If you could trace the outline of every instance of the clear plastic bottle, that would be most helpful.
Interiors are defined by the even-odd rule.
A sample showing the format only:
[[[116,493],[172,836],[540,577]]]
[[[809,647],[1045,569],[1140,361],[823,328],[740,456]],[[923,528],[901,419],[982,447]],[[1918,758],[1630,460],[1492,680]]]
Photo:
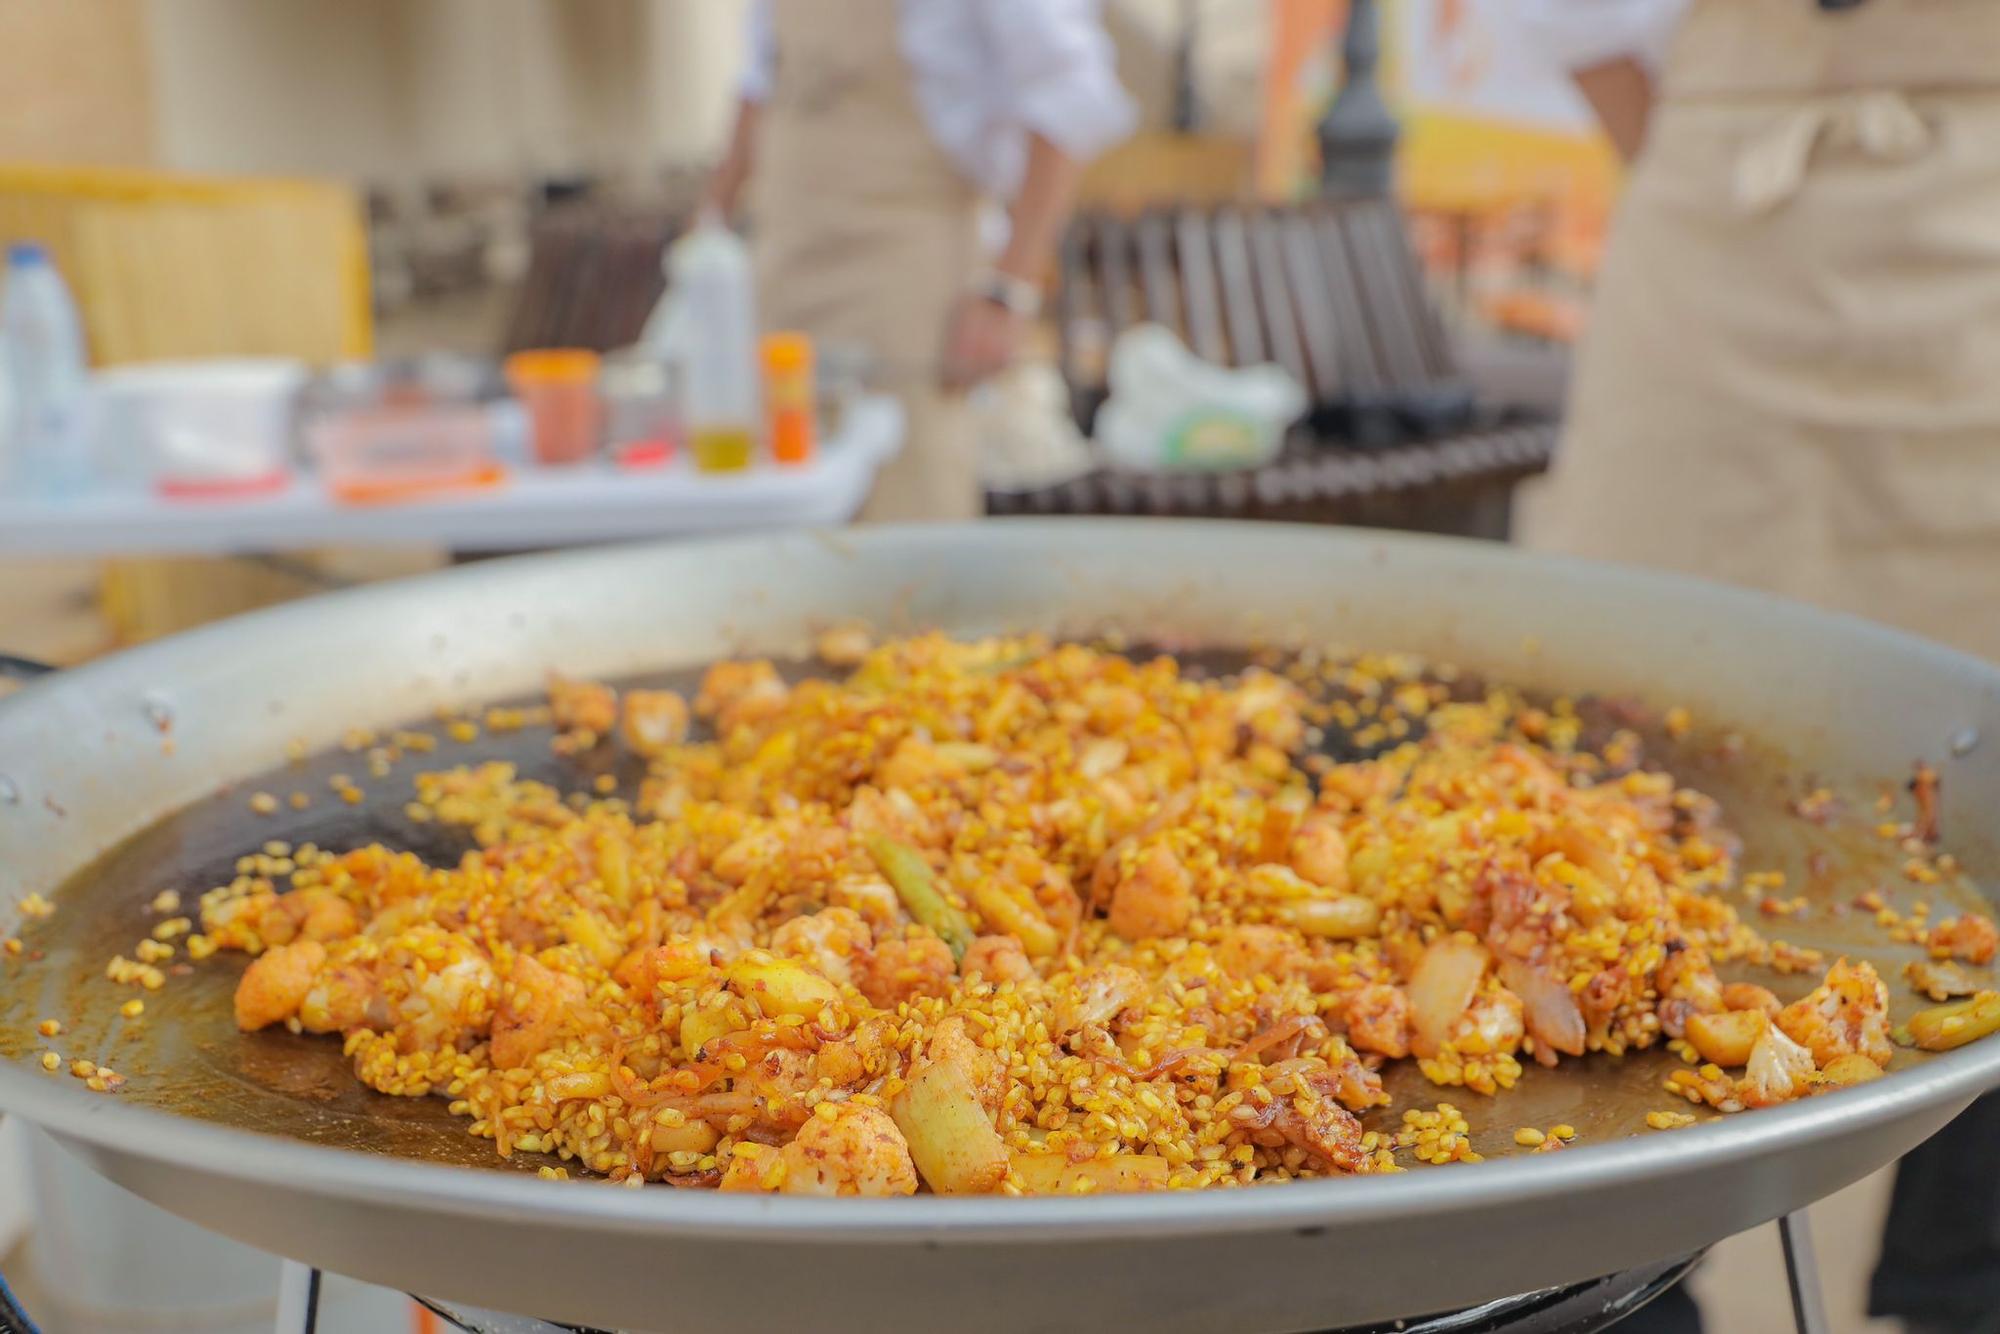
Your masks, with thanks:
[[[6,357],[0,355],[0,495],[13,491],[18,471],[18,454],[17,429],[15,423],[15,397],[12,387],[12,373]]]
[[[0,287],[0,358],[5,360],[13,407],[5,434],[10,454],[9,489],[25,494],[49,497],[72,495],[88,484],[91,468],[87,419],[90,385],[81,321],[66,284],[41,245],[16,244],[8,248],[4,289]]]
[[[668,289],[642,340],[679,367],[686,437],[696,467],[703,471],[740,471],[751,465],[761,431],[762,397],[752,264],[744,242],[718,220],[705,216],[667,252]]]

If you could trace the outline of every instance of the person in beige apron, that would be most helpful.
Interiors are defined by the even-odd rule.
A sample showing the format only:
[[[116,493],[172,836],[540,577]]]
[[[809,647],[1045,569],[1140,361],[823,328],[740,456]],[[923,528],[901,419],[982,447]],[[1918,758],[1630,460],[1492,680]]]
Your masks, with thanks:
[[[732,149],[712,194],[725,211],[748,175],[761,319],[768,328],[804,329],[825,349],[854,349],[868,357],[874,383],[900,396],[907,417],[904,447],[879,475],[862,515],[866,520],[969,517],[980,512],[982,499],[963,389],[1004,367],[1039,301],[1039,284],[1065,218],[1081,161],[1124,134],[1130,119],[1090,0],[764,0],[752,14],[753,68]],[[1014,197],[1008,242],[990,263],[981,244],[982,199],[1002,191]],[[1024,141],[1015,162],[1004,151],[1009,135]]]
[[[1809,0],[1694,0],[1671,41],[1639,155],[1621,201],[1574,374],[1564,440],[1551,478],[1523,503],[1523,540],[1543,549],[1661,566],[1770,590],[1896,625],[2000,658],[2000,4],[1990,0],[1873,0],[1832,13]]]
[[[1915,631],[1989,657],[2000,657],[2000,4],[1993,0],[1874,0],[1831,11],[1809,0],[1658,0],[1658,10],[1687,9],[1655,69],[1636,51],[1597,50],[1577,80],[1624,151],[1640,148],[1616,219],[1574,376],[1563,445],[1551,477],[1521,507],[1525,541],[1544,549],[1662,566],[1797,597]],[[1871,1315],[1900,1317],[1909,1332],[2000,1328],[2000,1102],[1987,1098],[1901,1162],[1869,1301]],[[1593,16],[1639,26],[1647,0],[1530,1],[1543,10],[1567,9],[1586,48]],[[1652,1331],[1700,1329],[1686,1296],[1649,1308]]]

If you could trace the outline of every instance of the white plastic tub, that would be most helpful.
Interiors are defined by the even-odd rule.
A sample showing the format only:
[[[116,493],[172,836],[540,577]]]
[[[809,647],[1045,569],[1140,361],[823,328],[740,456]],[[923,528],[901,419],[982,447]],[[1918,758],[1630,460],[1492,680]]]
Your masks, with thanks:
[[[283,488],[292,471],[296,401],[309,375],[305,364],[292,360],[247,358],[147,363],[101,372],[96,381],[101,423],[97,445],[98,473],[120,489],[146,489],[177,498],[217,498],[264,493]]]

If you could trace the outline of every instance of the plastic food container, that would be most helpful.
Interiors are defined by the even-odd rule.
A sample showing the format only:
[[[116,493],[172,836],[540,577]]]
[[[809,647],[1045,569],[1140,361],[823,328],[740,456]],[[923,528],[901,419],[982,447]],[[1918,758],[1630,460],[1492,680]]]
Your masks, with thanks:
[[[316,378],[303,397],[304,435],[310,458],[334,498],[347,504],[380,504],[496,485],[505,479],[507,461],[525,462],[525,414],[520,404],[506,397],[496,367],[464,357],[435,355],[382,363],[352,363],[333,367]]]
[[[598,452],[603,439],[604,410],[599,391],[601,359],[597,353],[582,349],[544,349],[519,352],[507,358],[504,368],[508,385],[527,410],[531,421],[534,460],[545,465],[569,465],[587,461]]]
[[[305,429],[310,454],[332,496],[347,504],[390,503],[444,492],[485,488],[503,482],[506,471],[494,460],[492,409],[478,403],[389,403],[332,412],[312,420]]]
[[[662,360],[637,353],[608,357],[604,362],[601,386],[607,421],[606,438],[613,458],[620,468],[647,469],[664,466],[672,460],[680,446],[682,427],[674,368]]]
[[[96,380],[101,423],[99,445],[108,475],[175,498],[214,499],[257,495],[284,488],[291,474],[296,405],[309,374],[303,363],[280,359],[228,359],[222,360],[150,363],[104,371]]]

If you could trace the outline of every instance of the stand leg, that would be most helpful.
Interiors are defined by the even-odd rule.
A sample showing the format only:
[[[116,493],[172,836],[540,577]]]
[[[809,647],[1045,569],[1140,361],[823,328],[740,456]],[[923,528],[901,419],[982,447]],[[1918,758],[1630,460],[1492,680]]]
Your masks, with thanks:
[[[1798,1334],[1830,1334],[1828,1325],[1806,1211],[1802,1209],[1778,1220],[1795,1320]]]
[[[280,1284],[274,1334],[315,1334],[321,1286],[321,1271],[285,1259],[281,1264]]]

